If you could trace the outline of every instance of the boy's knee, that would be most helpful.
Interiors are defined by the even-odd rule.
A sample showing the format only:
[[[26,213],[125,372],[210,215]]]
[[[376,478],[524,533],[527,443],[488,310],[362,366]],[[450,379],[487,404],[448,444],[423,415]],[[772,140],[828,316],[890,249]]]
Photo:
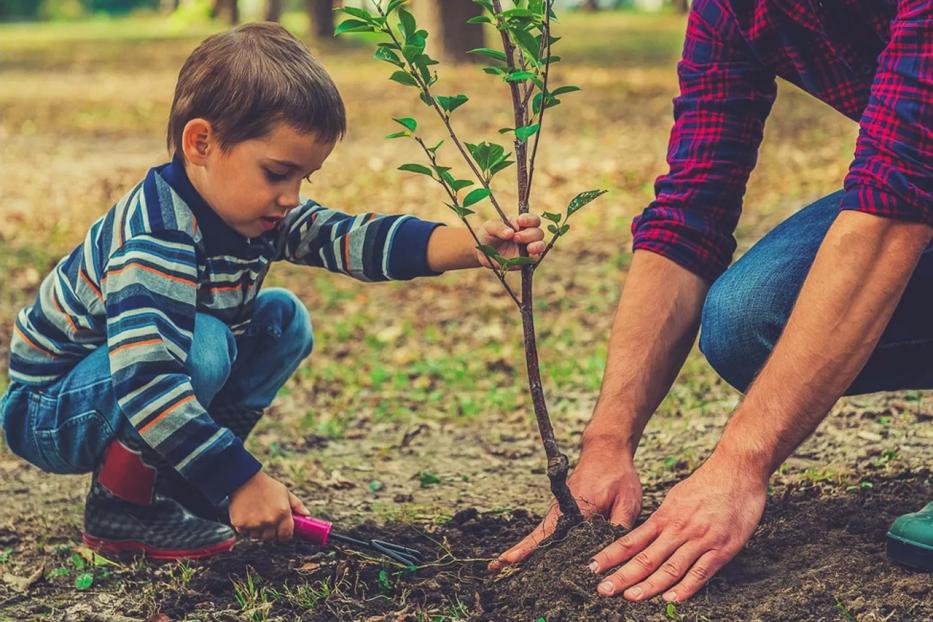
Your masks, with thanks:
[[[195,321],[194,342],[189,358],[189,369],[196,394],[202,403],[207,404],[210,400],[225,384],[230,374],[237,355],[236,339],[231,331],[221,320],[207,314],[197,313]]]
[[[767,359],[783,327],[774,318],[774,310],[762,292],[730,281],[727,276],[715,282],[709,291],[702,310],[700,344],[700,349],[714,370],[733,387],[744,392]]]
[[[312,352],[314,343],[313,330],[310,314],[301,300],[291,291],[281,288],[269,288],[260,295],[264,313],[271,313],[276,317],[280,332],[278,339],[281,348],[301,359],[305,358]]]

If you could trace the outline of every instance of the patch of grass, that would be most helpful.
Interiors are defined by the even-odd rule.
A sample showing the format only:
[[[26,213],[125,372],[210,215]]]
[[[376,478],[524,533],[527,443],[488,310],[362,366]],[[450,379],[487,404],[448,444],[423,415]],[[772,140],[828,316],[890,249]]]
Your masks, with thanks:
[[[266,622],[269,618],[271,610],[278,596],[277,592],[272,588],[262,585],[262,579],[251,567],[247,566],[245,578],[232,580],[235,599],[240,607],[242,615],[251,622]]]

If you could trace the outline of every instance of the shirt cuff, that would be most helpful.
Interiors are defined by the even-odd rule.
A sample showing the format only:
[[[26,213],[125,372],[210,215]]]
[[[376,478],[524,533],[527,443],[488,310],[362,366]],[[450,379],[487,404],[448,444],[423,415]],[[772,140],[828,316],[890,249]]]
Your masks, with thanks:
[[[199,461],[203,463],[190,468],[185,469],[185,477],[203,493],[212,504],[219,505],[233,492],[249,480],[262,468],[262,464],[251,454],[246,450],[240,439],[235,438],[232,443],[219,452],[206,456]]]
[[[421,276],[437,276],[441,274],[430,269],[427,257],[428,242],[434,230],[443,224],[418,219],[413,216],[403,221],[398,227],[392,240],[389,251],[388,276],[394,280],[408,280]]]

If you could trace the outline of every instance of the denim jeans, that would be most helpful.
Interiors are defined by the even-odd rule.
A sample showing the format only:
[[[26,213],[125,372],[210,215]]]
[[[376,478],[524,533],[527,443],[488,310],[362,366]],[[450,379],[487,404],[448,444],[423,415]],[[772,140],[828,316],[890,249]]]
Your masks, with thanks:
[[[112,387],[107,347],[102,346],[79,362],[69,373],[54,384],[38,388],[13,382],[0,403],[0,416],[7,445],[15,453],[43,470],[56,473],[80,473],[92,471],[98,464],[107,446],[119,432],[138,437],[117,403]],[[196,397],[207,409],[216,397],[251,410],[261,410],[270,405],[278,391],[313,348],[313,334],[308,312],[298,298],[286,290],[272,288],[261,291],[256,300],[253,320],[247,332],[237,339],[223,322],[207,314],[196,314],[193,342],[187,365]]]
[[[841,191],[826,196],[796,213],[766,235],[717,279],[709,290],[702,312],[700,348],[713,368],[730,384],[744,392],[763,366],[781,334],[820,245],[839,211]],[[850,395],[892,390],[933,388],[933,244],[924,251],[901,299],[875,350],[845,394]]]

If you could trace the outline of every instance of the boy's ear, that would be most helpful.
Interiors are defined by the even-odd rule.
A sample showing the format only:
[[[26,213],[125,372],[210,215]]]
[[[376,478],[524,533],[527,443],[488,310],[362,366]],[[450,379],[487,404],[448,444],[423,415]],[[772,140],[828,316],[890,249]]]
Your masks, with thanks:
[[[195,165],[204,165],[210,152],[214,147],[215,138],[212,126],[209,121],[201,118],[196,118],[187,122],[183,130],[181,147],[187,161]]]

